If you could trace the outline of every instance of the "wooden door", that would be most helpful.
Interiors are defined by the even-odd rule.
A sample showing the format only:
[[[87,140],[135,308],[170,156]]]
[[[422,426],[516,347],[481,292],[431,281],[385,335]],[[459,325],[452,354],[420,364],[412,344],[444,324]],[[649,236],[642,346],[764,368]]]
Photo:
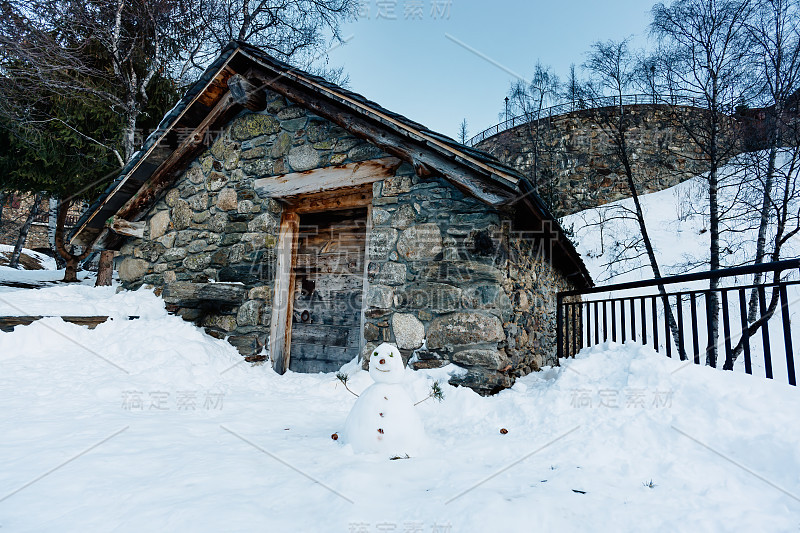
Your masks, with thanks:
[[[361,325],[367,217],[367,208],[300,214],[295,259],[293,263],[294,282],[291,324],[289,369],[298,372],[333,372],[359,354],[361,341]]]

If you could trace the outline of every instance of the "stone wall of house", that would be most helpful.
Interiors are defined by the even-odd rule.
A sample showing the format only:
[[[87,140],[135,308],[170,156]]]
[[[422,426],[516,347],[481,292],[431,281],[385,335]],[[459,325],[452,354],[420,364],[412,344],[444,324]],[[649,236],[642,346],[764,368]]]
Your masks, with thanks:
[[[533,139],[539,138],[538,165],[540,180],[539,191],[561,216],[630,196],[623,167],[614,152],[614,146],[602,126],[617,109],[603,108],[575,112],[544,119],[510,129],[488,138],[476,146],[515,168],[524,175],[532,178],[535,156]],[[668,188],[705,171],[701,151],[688,135],[682,123],[692,120],[701,111],[693,108],[676,108],[660,105],[638,105],[626,107],[630,122],[627,139],[635,177],[641,192],[652,192]]]
[[[558,292],[577,288],[552,264],[550,241],[526,232],[511,232],[509,239],[509,256],[507,276],[504,280],[503,288],[512,303],[513,309],[511,316],[504,326],[506,337],[505,349],[512,363],[512,376],[519,377],[538,370],[543,366],[558,366],[556,336],[557,327],[556,312],[556,297]]]
[[[514,213],[497,211],[464,194],[443,179],[420,180],[409,170],[408,174],[373,185],[373,228],[370,240],[368,274],[370,286],[367,298],[364,367],[374,347],[381,342],[395,342],[405,356],[413,356],[411,366],[415,368],[433,368],[452,362],[466,368],[467,372],[451,379],[451,383],[470,387],[485,395],[512,386],[515,378],[548,365],[557,365],[555,338],[555,300],[557,291],[573,288],[551,263],[547,243],[537,236],[515,230],[511,222]]]
[[[510,228],[511,212],[500,212],[467,195],[440,177],[420,179],[408,163],[398,167],[393,177],[374,183],[370,230],[367,240],[367,290],[365,294],[364,361],[380,342],[395,342],[414,368],[431,368],[454,362],[467,370],[451,381],[490,394],[511,385],[515,377],[556,361],[552,339],[555,290],[563,286],[557,273],[548,268],[545,259],[526,254]],[[118,271],[125,287],[133,288],[146,284],[159,288],[171,311],[200,324],[213,336],[225,337],[245,355],[257,354],[267,345],[271,320],[277,244],[282,205],[278,199],[259,196],[252,183],[258,178],[383,157],[381,150],[274,94],[268,94],[268,108],[262,113],[245,113],[232,121],[147,214],[144,239],[130,239],[119,252]]]
[[[368,282],[365,338],[369,341],[365,349],[365,366],[374,347],[381,342],[395,342],[406,357],[413,355],[411,365],[415,368],[440,367],[452,361],[468,369],[465,375],[453,378],[452,383],[471,387],[487,394],[511,385],[510,362],[502,348],[505,338],[503,324],[511,315],[511,302],[501,286],[506,275],[506,244],[502,236],[502,215],[479,201],[463,193],[441,178],[421,180],[409,167],[395,178],[375,183],[373,189],[372,229],[369,239]]]

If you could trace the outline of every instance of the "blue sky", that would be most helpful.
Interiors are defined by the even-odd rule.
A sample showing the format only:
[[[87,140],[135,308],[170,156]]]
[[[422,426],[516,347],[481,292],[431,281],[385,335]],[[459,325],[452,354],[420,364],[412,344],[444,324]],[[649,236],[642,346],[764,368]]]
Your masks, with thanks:
[[[598,40],[619,39],[636,34],[640,38],[646,35],[650,8],[656,0],[575,0],[484,2],[476,0],[362,0],[360,20],[344,24],[342,36],[351,37],[347,44],[330,52],[330,66],[343,66],[350,77],[350,88],[390,109],[455,138],[462,118],[467,118],[470,136],[498,122],[498,113],[503,109],[503,99],[515,74],[528,78],[538,57],[544,65],[551,65],[562,78],[566,77],[571,63],[581,64],[592,42]],[[448,35],[490,59],[486,60],[453,41]]]

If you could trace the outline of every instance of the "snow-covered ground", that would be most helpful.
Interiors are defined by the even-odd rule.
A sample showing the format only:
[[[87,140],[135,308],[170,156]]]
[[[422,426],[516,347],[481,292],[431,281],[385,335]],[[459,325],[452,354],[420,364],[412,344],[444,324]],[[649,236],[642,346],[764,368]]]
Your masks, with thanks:
[[[29,269],[39,269],[52,270],[56,268],[56,263],[54,259],[48,255],[25,248],[23,248],[21,254],[23,256],[27,256],[28,259],[27,266],[33,267]],[[0,244],[0,263],[7,264],[7,262],[13,252],[15,247],[11,245]],[[27,265],[23,264],[23,269]]]
[[[445,378],[456,367],[406,374],[411,398],[424,398],[434,380],[442,380],[444,402],[426,401],[417,407],[431,443],[422,454],[402,461],[355,453],[331,434],[341,432],[354,399],[332,374],[276,374],[267,366],[250,366],[227,344],[166,313],[160,300],[146,290],[124,293],[75,285],[0,292],[0,299],[26,305],[56,306],[58,301],[71,301],[71,314],[141,314],[138,320],[113,319],[92,330],[51,317],[0,335],[0,525],[3,531],[392,531],[675,531],[796,531],[800,526],[800,397],[792,386],[680,363],[635,345],[606,344],[586,351],[563,366],[527,376],[493,398],[482,398],[469,389],[449,387]],[[359,393],[371,383],[368,373],[348,364],[349,386]]]
[[[329,531],[333,532],[658,531],[800,531],[800,394],[782,380],[771,381],[679,362],[632,343],[598,345],[553,368],[521,378],[512,388],[487,399],[446,382],[457,367],[406,373],[406,386],[413,400],[425,398],[433,381],[441,381],[445,401],[428,400],[416,407],[427,432],[428,447],[409,459],[387,460],[385,456],[357,454],[333,433],[341,434],[355,399],[332,374],[275,374],[270,367],[246,364],[232,346],[165,312],[163,302],[146,289],[117,293],[115,287],[93,288],[88,284],[56,285],[34,290],[0,287],[0,315],[110,315],[112,319],[92,330],[49,317],[0,336],[0,531]],[[663,258],[680,263],[683,252],[703,246],[699,228],[665,214],[681,192],[665,191],[644,197],[649,216],[662,217],[654,236]],[[354,361],[344,367],[350,388],[360,394],[373,380]],[[596,234],[577,232],[584,255],[600,242]],[[57,270],[26,274],[28,280],[59,278]],[[597,278],[604,259],[591,257],[586,261]],[[640,277],[641,273],[619,274],[611,281]],[[0,269],[0,279],[19,273]]]

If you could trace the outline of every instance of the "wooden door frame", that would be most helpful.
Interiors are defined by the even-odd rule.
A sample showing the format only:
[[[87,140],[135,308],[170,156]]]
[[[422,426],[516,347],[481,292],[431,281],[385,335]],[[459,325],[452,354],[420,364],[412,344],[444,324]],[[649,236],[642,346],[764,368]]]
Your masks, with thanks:
[[[277,259],[269,342],[270,357],[275,371],[281,375],[289,368],[291,353],[292,319],[293,315],[295,272],[299,234],[300,214],[306,214],[360,208],[367,208],[366,233],[364,249],[364,291],[367,286],[367,267],[369,234],[371,227],[372,185],[368,184],[363,186],[336,189],[314,194],[283,198],[286,203],[282,215],[277,246]],[[364,343],[363,332],[366,291],[362,295],[361,324],[361,349]]]

